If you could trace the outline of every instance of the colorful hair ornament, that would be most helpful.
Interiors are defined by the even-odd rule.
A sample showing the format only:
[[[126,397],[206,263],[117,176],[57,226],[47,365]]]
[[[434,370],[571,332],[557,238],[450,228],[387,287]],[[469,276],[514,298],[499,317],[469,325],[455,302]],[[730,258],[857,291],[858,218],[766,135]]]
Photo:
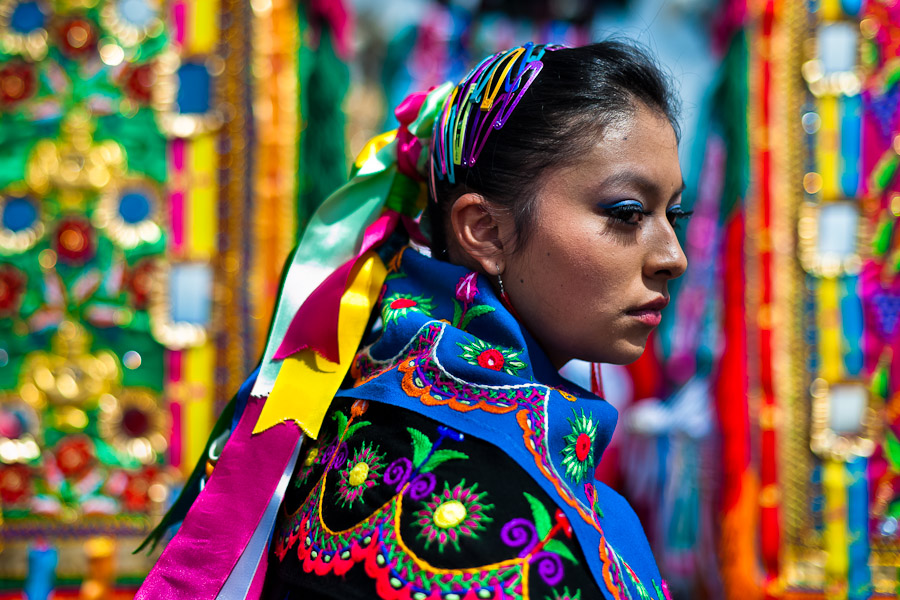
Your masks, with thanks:
[[[470,72],[456,87],[447,101],[436,124],[433,137],[432,176],[455,184],[455,166],[471,167],[475,164],[492,129],[501,129],[543,67],[541,59],[545,52],[560,49],[557,45],[535,45],[530,42],[525,45],[498,53],[485,59]]]

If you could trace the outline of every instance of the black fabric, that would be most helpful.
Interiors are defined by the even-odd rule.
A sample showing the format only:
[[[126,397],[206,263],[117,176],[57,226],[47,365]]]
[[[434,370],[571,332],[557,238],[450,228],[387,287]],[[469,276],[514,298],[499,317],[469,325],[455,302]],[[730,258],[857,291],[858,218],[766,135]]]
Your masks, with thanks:
[[[400,523],[400,537],[413,554],[434,567],[445,569],[473,568],[516,558],[520,549],[504,544],[501,534],[504,525],[519,517],[533,523],[547,520],[556,527],[556,505],[531,477],[501,450],[489,443],[469,436],[458,442],[446,436],[433,454],[448,450],[441,457],[452,457],[433,468],[435,490],[420,500],[414,500],[408,487],[404,494]],[[351,415],[353,401],[337,398],[324,422],[318,442],[312,441],[303,450],[283,501],[275,531],[276,540],[289,517],[298,510],[322,477],[326,475],[322,508],[323,521],[333,531],[351,529],[391,500],[397,493],[396,486],[385,482],[388,466],[399,459],[414,459],[414,429],[422,446],[422,435],[432,442],[440,438],[440,423],[413,412],[378,403],[368,403],[365,413],[350,422],[358,427],[346,440],[346,463],[327,472],[322,457],[338,446],[341,427]],[[304,572],[297,553],[301,540],[288,549],[282,561],[276,557],[274,539],[268,557],[269,564],[263,598],[281,600],[288,598],[379,598],[374,582],[367,574],[363,564],[355,564],[343,577],[330,574],[321,576]],[[563,528],[557,525],[552,548],[563,557],[564,577],[557,585],[548,586],[534,567],[529,570],[529,596],[536,599],[579,598],[599,598],[603,596],[587,568],[587,563],[576,540],[567,538]],[[429,541],[419,521],[430,521],[428,502],[446,489],[452,490],[460,486],[480,496],[471,506],[481,506],[482,517],[474,536],[458,535],[458,546],[449,540],[442,544],[436,539]],[[340,489],[357,453],[366,447],[382,458],[380,472],[368,471],[377,483],[364,491],[357,501],[348,504]]]

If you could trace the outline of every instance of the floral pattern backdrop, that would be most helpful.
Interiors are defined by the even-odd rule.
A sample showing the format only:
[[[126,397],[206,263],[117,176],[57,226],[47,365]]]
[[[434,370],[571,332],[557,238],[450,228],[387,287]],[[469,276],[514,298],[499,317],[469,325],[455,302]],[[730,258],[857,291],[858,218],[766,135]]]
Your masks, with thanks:
[[[212,154],[221,119],[214,83],[223,66],[217,51],[216,7],[183,1],[164,5],[151,0],[3,0],[0,4],[0,499],[4,555],[1,578],[14,584],[24,576],[26,545],[40,538],[52,544],[77,541],[71,552],[60,552],[59,576],[71,576],[80,537],[111,534],[119,539],[119,567],[123,576],[140,576],[148,564],[149,557],[130,558],[130,551],[164,508],[181,480],[181,464],[196,461],[190,430],[200,435],[211,417],[186,414],[172,382],[172,365],[194,353],[209,352],[212,268],[216,257],[214,205],[203,200],[216,194],[215,161],[204,167],[189,162]],[[214,372],[209,368],[184,376],[187,384],[211,386]],[[194,398],[202,404],[208,392],[194,388]],[[205,29],[191,20],[211,16]]]

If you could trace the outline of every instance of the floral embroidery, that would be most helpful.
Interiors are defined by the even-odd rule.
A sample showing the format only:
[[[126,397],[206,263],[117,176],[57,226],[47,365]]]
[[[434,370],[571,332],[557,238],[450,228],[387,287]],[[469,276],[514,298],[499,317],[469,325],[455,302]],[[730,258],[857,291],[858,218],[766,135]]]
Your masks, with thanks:
[[[561,452],[563,458],[561,463],[565,470],[566,476],[577,483],[589,479],[594,467],[593,446],[597,431],[597,424],[591,416],[586,416],[582,408],[580,418],[573,410],[574,420],[567,419],[572,428],[570,433],[563,437],[566,445]]]
[[[568,587],[564,587],[562,591],[554,590],[552,596],[545,596],[545,600],[581,600],[581,590],[577,590],[573,593],[568,590]]]
[[[520,360],[521,352],[508,348],[490,345],[482,340],[476,338],[465,344],[457,342],[458,346],[464,350],[460,357],[471,364],[497,371],[502,371],[510,375],[517,376],[519,371],[527,366]]]
[[[368,443],[359,448],[350,460],[345,463],[344,467],[340,472],[340,481],[337,487],[337,492],[341,505],[352,507],[354,503],[360,499],[364,492],[375,485],[380,477],[384,468],[384,461],[385,455],[378,452],[378,446]]]
[[[389,401],[427,415],[429,406],[445,406],[457,412],[483,411],[497,416],[515,412],[515,422],[521,430],[523,446],[511,450],[510,455],[526,451],[544,480],[552,484],[566,512],[596,530],[600,540],[583,547],[598,584],[615,600],[651,597],[655,581],[641,582],[623,557],[616,552],[601,527],[602,512],[594,489],[576,497],[573,492],[589,480],[594,466],[598,431],[606,425],[593,412],[576,410],[568,421],[570,432],[564,438],[564,447],[558,454],[550,452],[547,407],[550,400],[584,404],[575,394],[533,381],[527,349],[516,344],[511,348],[493,346],[498,342],[514,344],[509,337],[493,336],[488,343],[460,333],[472,310],[485,305],[478,304],[477,277],[469,272],[460,277],[452,293],[453,317],[445,313],[428,314],[433,320],[422,324],[413,337],[408,330],[402,332],[406,343],[401,350],[396,346],[397,336],[381,336],[373,345],[359,351],[351,371],[357,388],[387,374],[393,387],[397,376],[402,392],[419,403],[409,404],[399,395]],[[574,598],[564,599],[569,592],[561,586],[557,567],[569,560],[562,555],[568,546],[556,554],[551,534],[531,543],[528,531],[545,531],[548,517],[536,510],[534,520],[504,526],[507,544],[522,549],[520,555],[530,554],[531,573],[539,572],[550,589],[544,591],[556,600],[573,600],[586,590],[574,588]],[[391,470],[401,502],[418,501],[424,490],[435,485],[428,473],[415,468],[416,461],[394,461],[384,474],[385,483]],[[387,286],[382,311],[406,311],[390,320],[383,318],[386,327],[407,328],[415,321],[403,321],[409,310],[418,310],[421,289],[404,280],[395,288]],[[457,346],[464,350],[477,344],[481,348],[471,349],[466,361],[485,370],[484,376],[469,382],[443,368],[442,359],[446,356],[460,356]],[[403,586],[410,576],[391,554],[386,563],[394,566],[387,597],[405,597]],[[399,269],[421,277],[430,277],[430,270],[415,253],[408,253]],[[437,519],[447,525],[463,515],[459,505],[448,504]],[[509,385],[489,372],[499,370],[521,379]],[[507,430],[510,418],[489,419],[495,423],[489,430]],[[412,527],[426,527],[416,515]],[[525,545],[513,545],[522,531]],[[304,564],[304,570],[318,569],[318,565]],[[449,336],[444,347],[439,346],[444,336]],[[492,308],[502,311],[491,297]],[[503,348],[514,353],[513,357],[502,352]],[[367,393],[383,393],[379,388]],[[435,514],[440,505],[431,507]]]
[[[431,299],[424,296],[399,294],[392,294],[384,299],[382,307],[382,318],[385,326],[407,317],[409,312],[420,312],[431,318],[431,314],[435,309],[435,305]]]
[[[530,552],[515,559],[467,570],[439,569],[432,567],[407,550],[400,537],[399,527],[403,496],[399,494],[363,521],[348,530],[334,532],[322,522],[319,510],[325,486],[320,482],[296,512],[281,525],[275,535],[273,553],[282,561],[294,545],[304,571],[324,575],[331,573],[341,577],[357,564],[365,564],[365,573],[375,581],[376,592],[380,598],[408,598],[424,600],[430,597],[511,598],[521,596],[522,585],[528,585],[525,576],[527,565],[535,559]]]
[[[490,523],[493,519],[486,514],[495,505],[483,503],[486,493],[477,491],[477,483],[467,488],[464,479],[461,482],[452,488],[444,481],[444,491],[437,494],[433,494],[424,507],[415,513],[415,523],[422,529],[416,538],[424,538],[426,550],[435,540],[441,553],[449,540],[459,552],[459,537],[478,538],[478,532],[485,530],[485,524]]]
[[[317,445],[309,449],[302,463],[302,467],[294,481],[294,486],[298,488],[303,486],[313,471],[315,466],[322,455]]]
[[[474,318],[493,312],[495,309],[487,304],[473,305],[478,292],[477,283],[477,273],[471,272],[459,279],[455,290],[454,313],[452,324],[459,329],[464,330]]]

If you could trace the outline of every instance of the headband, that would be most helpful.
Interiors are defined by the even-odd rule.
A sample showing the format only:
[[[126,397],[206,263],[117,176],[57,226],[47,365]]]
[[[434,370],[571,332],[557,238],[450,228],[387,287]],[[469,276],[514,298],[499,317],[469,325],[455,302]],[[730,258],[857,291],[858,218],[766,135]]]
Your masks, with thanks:
[[[525,93],[543,68],[542,58],[546,51],[561,49],[558,45],[536,45],[530,43],[498,53],[483,60],[456,87],[445,104],[434,130],[432,160],[432,177],[456,183],[455,166],[471,167],[475,164],[491,132],[502,128]]]

